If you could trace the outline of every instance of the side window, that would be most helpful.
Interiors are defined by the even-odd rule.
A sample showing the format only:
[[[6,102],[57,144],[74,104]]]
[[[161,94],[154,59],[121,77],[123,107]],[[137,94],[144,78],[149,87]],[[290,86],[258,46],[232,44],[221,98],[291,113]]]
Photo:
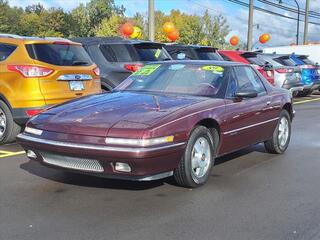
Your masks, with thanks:
[[[0,43],[0,61],[3,61],[7,59],[16,48],[16,46],[7,44]]]
[[[121,44],[102,44],[101,46],[100,44],[100,49],[102,52],[105,58],[110,62],[132,62],[133,60],[133,58],[130,52],[130,46],[132,49],[132,46],[131,45]]]
[[[237,87],[237,91],[241,91],[254,90],[260,95],[265,93],[266,91],[264,86],[259,77],[254,71],[254,70],[249,67],[244,67],[240,66],[242,67],[236,67],[235,70],[238,86]]]

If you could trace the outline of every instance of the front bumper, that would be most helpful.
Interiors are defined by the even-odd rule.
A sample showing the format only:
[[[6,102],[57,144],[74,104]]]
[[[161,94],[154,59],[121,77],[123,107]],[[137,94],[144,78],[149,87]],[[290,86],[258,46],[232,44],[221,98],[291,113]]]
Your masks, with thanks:
[[[299,84],[293,83],[292,84],[288,83],[290,84],[285,84],[284,83],[283,88],[287,89],[292,93],[302,91],[304,90],[304,88],[303,84]]]
[[[36,155],[29,158],[50,167],[63,169],[98,176],[109,178],[144,181],[153,180],[171,176],[175,168],[177,167],[184,152],[186,143],[182,142],[165,145],[150,147],[118,147],[102,145],[93,145],[80,143],[64,142],[39,138],[39,137],[23,133],[17,136],[17,142],[27,151],[32,151]],[[122,172],[116,171],[114,167],[116,163],[124,163],[130,166],[132,172]]]

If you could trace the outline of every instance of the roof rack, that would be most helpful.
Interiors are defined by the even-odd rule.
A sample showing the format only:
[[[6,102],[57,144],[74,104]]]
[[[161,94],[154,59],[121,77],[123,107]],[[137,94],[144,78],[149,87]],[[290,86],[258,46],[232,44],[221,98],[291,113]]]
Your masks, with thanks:
[[[1,33],[0,32],[0,37],[4,37],[9,38],[20,39],[24,37],[21,36],[13,34]]]

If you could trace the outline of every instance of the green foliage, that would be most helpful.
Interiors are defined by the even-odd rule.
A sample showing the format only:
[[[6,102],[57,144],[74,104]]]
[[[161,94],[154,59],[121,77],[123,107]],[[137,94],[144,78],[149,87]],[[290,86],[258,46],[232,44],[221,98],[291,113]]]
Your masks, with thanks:
[[[131,18],[124,18],[125,7],[115,5],[114,0],[91,0],[85,4],[81,4],[70,12],[66,12],[61,8],[54,8],[46,9],[39,3],[28,6],[25,9],[9,6],[7,0],[0,0],[0,32],[5,33],[10,33],[31,36],[83,37],[90,36],[119,36],[119,26],[126,21],[131,21],[137,26],[141,28],[143,33],[143,39],[147,39],[148,33],[148,26],[147,17],[138,12]],[[226,20],[223,16],[211,16],[207,10],[203,16],[186,14],[176,10],[172,10],[168,15],[160,11],[156,11],[155,16],[155,35],[156,41],[165,42],[169,41],[162,29],[163,24],[168,21],[173,22],[179,31],[180,35],[178,42],[186,44],[196,44],[209,45],[220,48],[229,46],[225,39],[230,30]]]

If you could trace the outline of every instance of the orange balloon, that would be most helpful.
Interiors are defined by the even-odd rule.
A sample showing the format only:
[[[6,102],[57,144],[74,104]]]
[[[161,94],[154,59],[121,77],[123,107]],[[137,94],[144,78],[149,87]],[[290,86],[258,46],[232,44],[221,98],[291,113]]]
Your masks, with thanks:
[[[171,22],[168,22],[164,23],[163,27],[163,31],[166,33],[169,33],[175,31],[175,27],[173,23]]]
[[[239,38],[236,36],[232,36],[230,39],[230,43],[233,47],[234,46],[238,45],[239,41]]]
[[[121,26],[121,33],[126,36],[130,36],[134,31],[134,27],[132,23],[128,22],[124,24]]]
[[[269,41],[271,37],[270,34],[266,33],[262,34],[259,38],[260,43],[263,44],[264,44]]]
[[[178,30],[175,29],[174,31],[167,33],[167,35],[168,39],[174,42],[175,41],[179,38],[179,34]]]

